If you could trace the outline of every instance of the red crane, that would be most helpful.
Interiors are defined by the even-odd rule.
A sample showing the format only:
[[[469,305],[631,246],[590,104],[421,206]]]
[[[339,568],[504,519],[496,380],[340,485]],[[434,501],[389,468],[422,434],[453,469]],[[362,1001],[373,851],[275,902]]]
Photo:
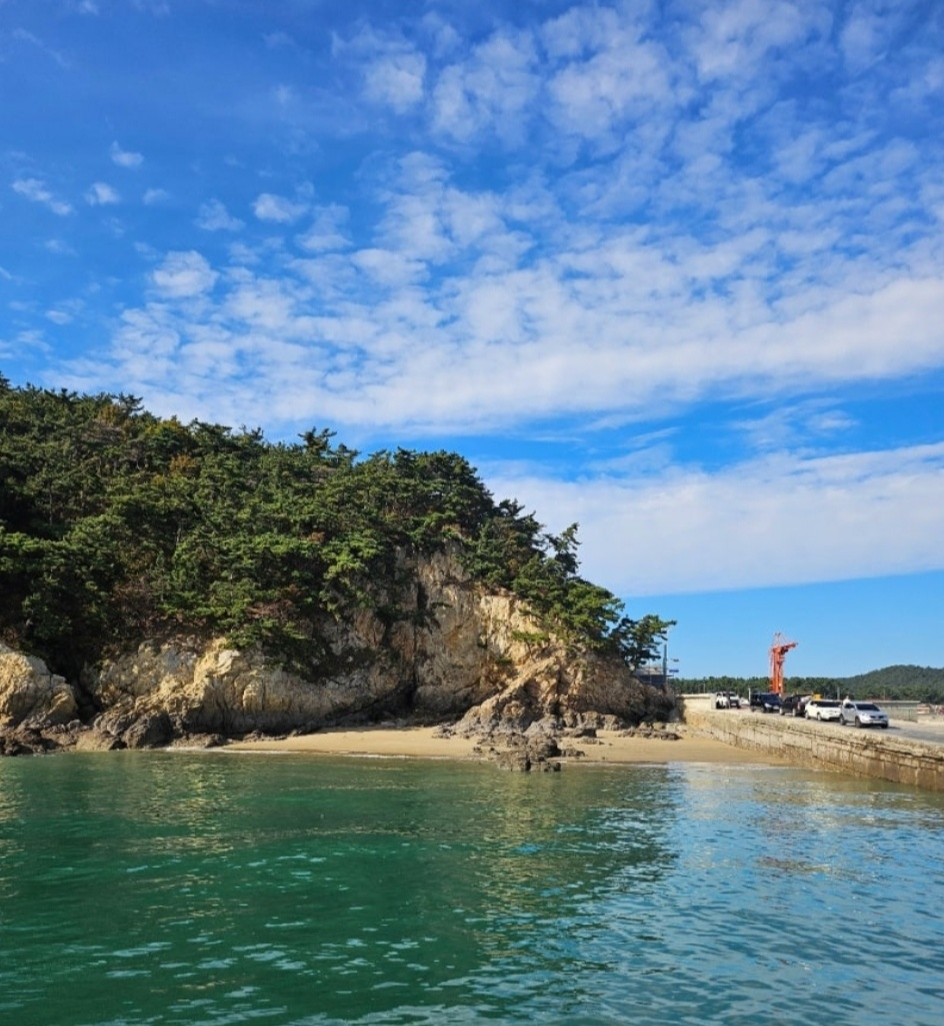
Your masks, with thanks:
[[[770,671],[771,691],[779,695],[783,694],[784,682],[783,667],[786,653],[797,646],[797,641],[785,641],[779,632],[774,635],[773,643],[770,649]]]

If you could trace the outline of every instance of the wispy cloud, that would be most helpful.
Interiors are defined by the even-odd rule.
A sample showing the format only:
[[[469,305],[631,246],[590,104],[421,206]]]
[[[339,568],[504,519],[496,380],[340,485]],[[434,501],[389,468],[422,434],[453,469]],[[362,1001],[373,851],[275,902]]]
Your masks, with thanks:
[[[474,48],[468,59],[451,64],[441,71],[432,90],[433,124],[436,130],[459,141],[468,142],[477,135],[494,133],[501,141],[509,145],[520,144],[526,137],[527,127],[540,95],[540,84],[536,72],[537,55],[532,37],[526,33],[502,30]]]
[[[12,39],[25,43],[39,51],[50,59],[61,68],[69,68],[69,63],[61,51],[48,45],[43,39],[31,32],[22,28],[15,28],[12,33]]]
[[[426,55],[414,45],[397,36],[381,34],[372,28],[361,26],[359,32],[350,40],[335,39],[334,51],[352,57],[361,64],[364,86],[364,95],[368,100],[385,105],[402,114],[418,105],[424,98],[427,61]]]
[[[118,166],[131,169],[140,167],[144,161],[143,155],[136,152],[124,150],[117,142],[113,142],[110,148],[110,156],[112,161]]]
[[[831,457],[803,458],[786,452],[712,473],[687,466],[643,479],[595,478],[570,482],[496,472],[488,480],[499,494],[515,494],[522,502],[550,516],[553,531],[579,521],[582,565],[588,576],[625,595],[652,595],[782,585],[944,569],[944,552],[940,540],[942,504],[944,500],[944,444]]]
[[[116,189],[108,183],[100,182],[95,182],[87,191],[85,195],[86,201],[89,205],[96,206],[114,205],[120,203],[120,197]]]
[[[285,224],[298,220],[308,210],[308,203],[293,201],[285,197],[268,193],[258,195],[253,205],[254,214],[259,220]]]
[[[204,257],[196,251],[170,253],[159,267],[153,272],[152,280],[161,295],[168,299],[188,299],[206,292],[212,288],[218,277]]]
[[[65,216],[71,213],[73,208],[70,204],[56,197],[41,180],[34,178],[17,179],[11,184],[14,192],[33,202],[41,204],[45,206],[54,213],[60,216]]]
[[[311,378],[303,407],[285,410],[303,418],[320,409],[343,421],[437,432],[481,431],[486,424],[512,426],[548,412],[645,417],[656,400],[677,408],[706,397],[790,394],[801,388],[902,377],[943,364],[944,280],[938,277],[906,277],[892,272],[859,295],[824,287],[811,288],[787,304],[771,302],[742,280],[716,293],[683,302],[690,278],[699,278],[700,251],[670,265],[632,233],[587,251],[564,251],[527,266],[514,266],[515,257],[528,251],[501,215],[501,205],[451,192],[438,183],[425,202],[408,203],[398,194],[383,227],[389,246],[355,250],[341,263],[294,260],[280,270],[279,304],[291,304],[293,321],[305,323],[305,343],[317,349],[320,374],[327,376],[356,357],[360,378],[343,397]],[[201,316],[221,328],[234,351],[253,344],[253,327],[226,298],[251,286],[251,271],[211,267],[205,257],[172,255],[167,266],[200,269],[200,281],[219,281],[217,307],[205,307]],[[275,388],[284,378],[275,352],[258,354],[257,384],[270,380]],[[442,264],[465,263],[462,243],[471,239],[483,269],[443,274]],[[199,328],[190,308],[166,311],[178,324],[182,337]],[[678,309],[668,313],[665,299],[678,301]]]
[[[221,201],[215,199],[209,201],[201,206],[196,222],[200,228],[209,231],[224,231],[235,232],[244,227],[244,222],[231,215]]]
[[[309,228],[297,237],[297,243],[303,250],[316,252],[345,249],[352,245],[346,229],[349,218],[349,210],[338,204],[331,204],[314,210],[314,219]]]

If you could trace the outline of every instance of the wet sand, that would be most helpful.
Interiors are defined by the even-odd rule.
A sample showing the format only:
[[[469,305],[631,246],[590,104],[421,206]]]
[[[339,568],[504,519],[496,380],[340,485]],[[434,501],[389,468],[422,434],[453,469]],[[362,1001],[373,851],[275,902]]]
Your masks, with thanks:
[[[463,760],[476,760],[482,757],[473,750],[480,742],[475,739],[440,736],[436,727],[378,727],[353,730],[325,730],[309,735],[229,743],[227,750],[254,752],[285,752],[338,755]],[[652,739],[622,736],[615,732],[599,731],[596,739],[570,738],[560,740],[562,748],[582,750],[583,755],[559,760],[570,765],[690,762],[726,764],[779,764],[778,760],[767,754],[735,747],[707,737],[691,733],[681,726],[679,740]]]

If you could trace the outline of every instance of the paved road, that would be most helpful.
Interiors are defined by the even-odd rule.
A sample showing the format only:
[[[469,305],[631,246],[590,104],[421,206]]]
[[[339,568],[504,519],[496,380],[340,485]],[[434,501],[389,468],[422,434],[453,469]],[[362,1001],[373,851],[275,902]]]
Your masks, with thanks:
[[[887,732],[874,728],[865,728],[891,738],[898,737],[944,746],[944,722],[919,724],[908,720],[896,719],[891,713],[889,727]],[[820,724],[825,729],[856,730],[854,727],[840,727],[839,722],[830,721]],[[803,720],[808,723],[815,721]]]
[[[902,720],[896,721],[892,718],[888,730],[889,736],[898,736],[921,741],[944,745],[944,724],[925,725]]]

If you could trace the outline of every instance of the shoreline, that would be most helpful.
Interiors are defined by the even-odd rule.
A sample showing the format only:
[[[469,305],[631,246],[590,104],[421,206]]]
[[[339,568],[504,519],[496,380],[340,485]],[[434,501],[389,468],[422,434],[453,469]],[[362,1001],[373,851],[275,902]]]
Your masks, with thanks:
[[[229,742],[224,750],[251,753],[269,752],[360,757],[391,757],[464,761],[487,761],[486,756],[476,749],[483,744],[481,738],[441,737],[435,727],[366,727],[359,729],[328,729],[311,734],[275,739]],[[655,739],[627,736],[614,731],[598,730],[596,738],[566,738],[564,747],[582,752],[580,756],[561,756],[551,760],[568,766],[687,762],[691,763],[784,765],[785,761],[770,754],[733,746],[708,736],[693,733],[682,725],[675,725],[679,740]]]

